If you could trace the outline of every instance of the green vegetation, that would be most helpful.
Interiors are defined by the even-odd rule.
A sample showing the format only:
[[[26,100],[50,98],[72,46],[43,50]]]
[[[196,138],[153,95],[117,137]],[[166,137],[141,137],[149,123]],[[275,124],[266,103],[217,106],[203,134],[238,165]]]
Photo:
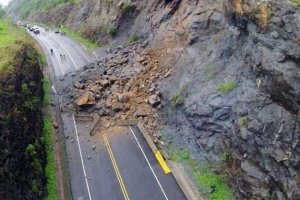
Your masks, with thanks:
[[[38,59],[41,66],[46,65],[47,64],[47,60],[45,54],[43,53],[39,53],[38,55]]]
[[[16,54],[17,54],[22,46],[20,43],[24,43],[25,44],[31,42],[32,40],[25,31],[20,29],[11,21],[7,19],[0,19],[0,74],[2,75],[7,74],[13,71],[14,64],[16,60],[15,59]]]
[[[117,33],[117,29],[113,24],[109,24],[107,28],[107,34],[109,34],[111,36],[115,36]]]
[[[174,97],[172,97],[170,102],[171,102],[172,109],[173,108],[175,108],[183,104],[184,103],[184,99],[182,95],[180,94],[175,95]]]
[[[127,2],[123,3],[121,7],[121,11],[122,13],[126,13],[130,11],[132,7],[132,4],[130,2]]]
[[[24,177],[28,178],[28,184],[31,184],[31,190],[39,197],[43,197],[45,190],[45,185],[43,180],[46,175],[47,181],[47,195],[46,200],[52,200],[57,199],[55,166],[52,139],[52,125],[50,119],[46,117],[43,123],[43,134],[39,131],[42,127],[41,116],[42,112],[41,81],[41,64],[46,62],[44,55],[38,53],[39,47],[30,36],[23,30],[14,25],[12,21],[5,19],[0,20],[0,75],[9,77],[10,74],[19,74],[19,81],[7,88],[1,88],[0,93],[2,89],[14,98],[14,110],[8,113],[4,112],[5,116],[5,120],[15,120],[20,123],[20,127],[24,127],[24,141],[27,146],[26,151],[22,150],[22,153],[25,153],[30,169],[30,174],[25,174]],[[49,81],[46,77],[43,81],[43,87],[45,95],[44,98],[45,103],[50,102],[50,85]],[[30,124],[36,128],[27,131]],[[46,150],[47,156],[45,159],[45,151]],[[33,132],[32,136],[28,132]]]
[[[38,153],[36,151],[35,145],[29,144],[26,149],[26,152],[33,160],[31,164],[34,170],[37,174],[42,174],[42,162],[38,155]]]
[[[209,200],[233,200],[234,198],[233,194],[231,190],[224,182],[226,175],[214,172],[214,167],[210,165],[202,165],[192,158],[188,151],[182,147],[177,147],[173,145],[170,145],[167,150],[169,156],[172,161],[182,164],[188,168],[190,168],[190,172],[189,174],[193,180],[197,183],[199,191]],[[228,153],[224,153],[224,159],[229,159]]]
[[[207,67],[205,73],[206,71],[206,73],[208,80],[209,80],[213,79],[216,73],[217,69],[217,64],[215,63],[210,63]]]
[[[53,132],[52,123],[50,118],[47,114],[43,119],[43,137],[42,139],[45,146],[47,156],[47,160],[45,170],[45,172],[47,180],[47,195],[45,199],[46,200],[56,200],[57,198],[57,189],[56,170],[53,147]],[[51,85],[50,81],[48,77],[44,76],[42,80],[43,89],[44,95],[43,99],[44,101],[45,106],[46,105],[50,104],[51,100]]]
[[[217,91],[222,93],[226,93],[230,92],[237,87],[237,83],[233,81],[227,81],[229,82],[222,83],[217,85]]]
[[[28,87],[28,85],[27,84],[23,82],[21,86],[21,92],[23,100],[23,106],[25,109],[32,110],[32,111],[40,108],[40,98],[36,96],[34,96]]]
[[[240,126],[245,127],[248,125],[248,116],[244,116],[240,118],[239,121]]]
[[[178,163],[182,161],[186,161],[190,159],[191,159],[189,152],[188,153],[187,149],[181,147],[179,148],[175,148],[174,144],[173,146],[172,144],[169,149],[168,154],[169,155],[171,160]]]
[[[42,161],[39,154],[38,154],[36,150],[36,146],[40,146],[39,141],[40,140],[37,140],[35,145],[31,144],[28,145],[26,149],[26,154],[31,157],[32,161],[31,162],[31,166],[33,170],[33,172],[40,176],[43,172]],[[36,194],[43,190],[42,188],[44,186],[37,181],[38,180],[33,180],[31,183],[31,190]]]
[[[51,86],[50,81],[48,77],[44,77],[42,81],[43,85],[44,99],[44,104],[50,104],[51,100],[51,96],[50,94],[51,90]]]
[[[1,5],[0,6],[0,18],[2,18],[6,13],[4,9],[3,9]]]
[[[106,2],[110,5],[113,1],[114,0],[106,0]]]
[[[89,38],[77,32],[75,32],[69,28],[64,26],[60,28],[60,31],[65,32],[67,35],[71,37],[75,40],[79,42],[87,47],[89,51],[93,51],[95,49],[100,46],[100,43],[96,42],[96,41]]]
[[[45,169],[45,171],[47,179],[47,195],[45,199],[46,200],[56,200],[57,198],[57,188],[56,175],[55,162],[53,148],[53,133],[51,119],[48,117],[44,117],[43,124],[43,140],[46,148],[47,158],[47,163]]]
[[[222,156],[221,155],[221,160],[224,162],[228,162],[230,157],[229,153],[228,152],[224,152]]]
[[[296,3],[294,4],[300,5],[300,0],[291,0],[291,2]]]
[[[17,0],[13,1],[9,4],[8,9],[9,12],[18,13],[20,14],[20,17],[24,19],[28,17],[31,12],[46,11],[56,7],[61,4],[68,3],[72,3],[72,4],[76,2],[75,0],[46,0],[48,1],[42,0]]]
[[[127,41],[130,43],[131,43],[135,42],[139,40],[139,36],[135,34],[133,34],[129,36]]]
[[[233,194],[229,187],[225,184],[224,185],[223,181],[226,177],[226,175],[221,175],[216,173],[211,170],[213,168],[210,166],[206,166],[204,167],[200,167],[194,171],[194,176],[196,177],[197,181],[200,186],[200,191],[206,195],[208,199],[213,200],[233,200],[234,198]]]

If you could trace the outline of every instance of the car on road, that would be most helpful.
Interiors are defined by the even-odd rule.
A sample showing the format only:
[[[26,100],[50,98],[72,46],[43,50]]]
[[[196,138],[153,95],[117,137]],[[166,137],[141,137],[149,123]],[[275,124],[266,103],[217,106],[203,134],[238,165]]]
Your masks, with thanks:
[[[34,29],[33,31],[36,35],[40,34],[40,31],[38,29]]]
[[[28,30],[31,31],[35,30],[34,29],[32,26],[28,26]]]

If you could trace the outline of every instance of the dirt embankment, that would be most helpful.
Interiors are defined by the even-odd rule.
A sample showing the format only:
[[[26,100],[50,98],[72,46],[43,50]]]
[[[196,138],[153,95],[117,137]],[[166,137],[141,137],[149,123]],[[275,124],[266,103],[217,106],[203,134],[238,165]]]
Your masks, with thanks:
[[[95,39],[125,44],[109,51],[107,56],[86,67],[86,70],[75,77],[74,84],[66,89],[70,102],[65,102],[69,106],[80,107],[85,106],[78,100],[81,95],[90,105],[80,109],[96,112],[101,116],[117,119],[138,118],[144,122],[157,141],[162,136],[163,140],[160,144],[172,143],[187,148],[195,159],[201,163],[208,163],[218,166],[214,171],[228,174],[227,180],[235,192],[237,199],[300,199],[299,165],[300,161],[299,125],[300,91],[299,75],[300,55],[299,35],[300,19],[299,5],[292,4],[288,1],[232,0],[219,1],[199,0],[164,1],[152,0],[150,1],[130,1],[129,5],[122,1],[89,1],[70,6],[63,5],[50,12],[39,13],[31,17],[36,20],[67,25]],[[140,37],[140,43],[132,45],[124,43],[132,33]],[[111,23],[118,31],[111,36],[107,32],[107,28]],[[202,191],[206,196],[216,187],[211,185],[212,190]],[[142,43],[146,37],[149,43]]]
[[[42,104],[43,100],[42,81],[42,74],[38,59],[38,55],[32,46],[20,43],[21,49],[15,56],[12,64],[14,70],[10,73],[0,77],[0,151],[1,155],[0,164],[0,199],[10,200],[17,199],[22,199],[39,200],[44,198],[46,191],[46,180],[44,171],[46,159],[44,143],[42,136]]]

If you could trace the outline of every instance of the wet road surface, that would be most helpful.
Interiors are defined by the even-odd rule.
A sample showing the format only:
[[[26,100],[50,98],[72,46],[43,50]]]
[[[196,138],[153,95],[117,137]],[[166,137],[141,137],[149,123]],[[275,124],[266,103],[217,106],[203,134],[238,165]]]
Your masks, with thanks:
[[[61,114],[64,132],[65,144],[68,161],[72,197],[76,200],[149,200],[183,200],[185,197],[171,174],[166,175],[158,163],[146,141],[137,127],[116,127],[100,130],[93,136],[89,135],[94,122],[84,122],[77,120],[74,113],[62,112]],[[68,73],[75,72],[93,60],[93,57],[87,52],[77,43],[68,37],[51,31],[47,32],[41,27],[41,35],[32,35],[41,45],[47,56],[47,60],[54,70],[56,80],[61,80],[55,82],[52,87],[61,103],[61,86],[64,76]],[[49,51],[53,48],[53,54]]]

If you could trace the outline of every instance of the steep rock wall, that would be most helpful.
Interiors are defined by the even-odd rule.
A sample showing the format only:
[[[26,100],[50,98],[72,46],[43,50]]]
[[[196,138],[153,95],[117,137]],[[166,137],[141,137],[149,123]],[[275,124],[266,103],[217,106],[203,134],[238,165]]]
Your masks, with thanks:
[[[37,57],[37,53],[32,46],[24,45],[14,59],[14,71],[8,75],[0,76],[0,151],[1,155],[0,162],[0,199],[10,200],[17,199],[39,200],[45,196],[45,188],[46,180],[44,170],[46,159],[44,144],[42,140],[42,113],[41,109],[42,103],[42,87],[41,83],[42,75]]]

